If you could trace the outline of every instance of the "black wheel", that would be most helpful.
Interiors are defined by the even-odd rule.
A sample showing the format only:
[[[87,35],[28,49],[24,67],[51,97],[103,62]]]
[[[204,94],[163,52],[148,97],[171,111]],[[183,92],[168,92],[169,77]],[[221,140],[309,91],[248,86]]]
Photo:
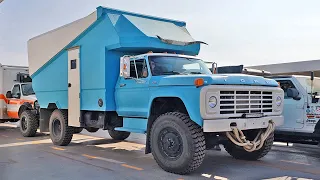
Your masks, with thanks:
[[[150,141],[152,153],[156,161],[160,167],[166,171],[173,173],[180,174],[186,174],[191,172],[198,168],[201,165],[205,155],[205,140],[203,132],[200,126],[193,122],[187,115],[177,112],[170,112],[165,114],[158,117],[152,126],[150,134]]]
[[[233,157],[236,159],[247,160],[248,160],[252,161],[257,160],[263,157],[271,150],[274,140],[274,133],[273,131],[265,141],[264,144],[261,149],[252,152],[248,152],[241,147],[236,145],[232,142],[228,140],[224,145],[225,150]],[[245,136],[250,140],[253,140],[256,135],[258,132],[259,131],[251,130],[246,131],[248,132],[244,132]]]
[[[98,128],[88,127],[84,128],[89,132],[93,133],[98,131],[100,129]]]
[[[35,136],[39,125],[39,121],[37,117],[33,112],[29,110],[26,110],[22,112],[20,116],[20,130],[21,134],[25,137],[33,137]]]
[[[73,132],[75,134],[81,133],[80,132],[84,129],[82,127],[74,127]]]
[[[108,130],[109,135],[114,139],[117,140],[123,140],[127,139],[130,135],[130,132],[120,131],[112,130]]]
[[[53,143],[53,144],[61,146],[65,146],[69,144],[71,142],[73,135],[73,127],[68,126],[68,119],[67,112],[62,110],[57,109],[56,111],[55,109],[51,115],[49,124],[50,136]]]

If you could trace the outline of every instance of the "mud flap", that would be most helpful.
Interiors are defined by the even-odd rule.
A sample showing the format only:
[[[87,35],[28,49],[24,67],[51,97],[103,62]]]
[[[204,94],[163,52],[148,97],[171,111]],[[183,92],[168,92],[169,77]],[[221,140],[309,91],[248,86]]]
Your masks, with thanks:
[[[49,132],[49,122],[50,116],[53,110],[51,109],[40,109],[40,121],[39,119],[40,132]]]

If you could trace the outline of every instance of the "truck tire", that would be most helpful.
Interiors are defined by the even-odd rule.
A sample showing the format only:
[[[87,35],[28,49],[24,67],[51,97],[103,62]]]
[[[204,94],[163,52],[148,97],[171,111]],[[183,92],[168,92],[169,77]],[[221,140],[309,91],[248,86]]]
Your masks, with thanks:
[[[98,131],[99,129],[100,128],[88,127],[86,128],[85,129],[89,132],[94,133]]]
[[[264,144],[261,149],[252,152],[248,152],[241,147],[236,145],[232,142],[228,140],[228,141],[224,143],[224,147],[227,152],[233,157],[236,159],[253,161],[257,160],[263,157],[270,151],[274,141],[274,133],[273,131],[265,141]]]
[[[109,135],[115,140],[124,140],[126,139],[130,136],[130,132],[122,131],[112,130],[108,130]]]
[[[205,155],[205,140],[203,132],[200,126],[199,126],[190,119],[188,115],[183,114],[179,112],[169,112],[158,117],[153,124],[151,129],[150,136],[150,141],[152,153],[158,165],[163,169],[168,172],[179,174],[187,174],[197,169],[201,165]]]
[[[50,117],[49,126],[50,133],[50,137],[54,145],[62,146],[66,146],[67,145],[71,142],[73,135],[73,130],[74,128],[70,126],[68,126],[68,118],[67,113],[68,112],[57,109],[55,110],[54,110]]]
[[[77,134],[81,132],[83,129],[82,127],[74,127],[73,132],[73,134]]]
[[[20,130],[21,134],[25,137],[33,137],[35,136],[39,125],[39,121],[37,117],[33,112],[29,110],[26,110],[22,112],[20,116]]]

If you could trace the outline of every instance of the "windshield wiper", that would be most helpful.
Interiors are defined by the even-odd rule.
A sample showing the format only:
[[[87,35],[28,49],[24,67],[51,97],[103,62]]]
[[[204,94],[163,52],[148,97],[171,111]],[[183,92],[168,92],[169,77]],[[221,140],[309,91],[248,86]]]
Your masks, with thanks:
[[[169,74],[170,76],[170,74],[177,75],[183,74],[177,71],[168,71],[166,72],[162,72],[162,74],[167,75]]]
[[[200,72],[188,72],[191,74],[203,74]]]

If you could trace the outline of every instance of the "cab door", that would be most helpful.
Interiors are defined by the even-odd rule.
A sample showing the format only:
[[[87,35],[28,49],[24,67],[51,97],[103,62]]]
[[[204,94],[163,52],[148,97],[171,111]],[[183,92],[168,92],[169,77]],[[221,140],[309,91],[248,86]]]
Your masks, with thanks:
[[[299,92],[301,98],[300,100],[294,100],[294,99],[287,96],[287,90],[290,88],[294,88],[298,90],[299,91],[298,86],[290,79],[278,79],[280,80],[276,80],[280,83],[281,88],[284,90],[284,108],[283,115],[285,120],[283,125],[278,127],[278,129],[287,130],[285,129],[289,130],[300,129],[304,127],[304,113],[305,115],[304,104],[305,104],[303,94],[302,92]]]
[[[7,113],[8,117],[14,119],[18,119],[19,117],[18,113],[21,103],[21,89],[20,84],[17,84],[13,86],[11,93],[11,97],[7,99]]]
[[[146,59],[130,59],[130,77],[128,78],[120,77],[117,84],[116,91],[117,108],[117,112],[120,116],[133,117],[140,117],[145,118],[148,116],[149,90],[149,84],[150,76],[147,69]]]

